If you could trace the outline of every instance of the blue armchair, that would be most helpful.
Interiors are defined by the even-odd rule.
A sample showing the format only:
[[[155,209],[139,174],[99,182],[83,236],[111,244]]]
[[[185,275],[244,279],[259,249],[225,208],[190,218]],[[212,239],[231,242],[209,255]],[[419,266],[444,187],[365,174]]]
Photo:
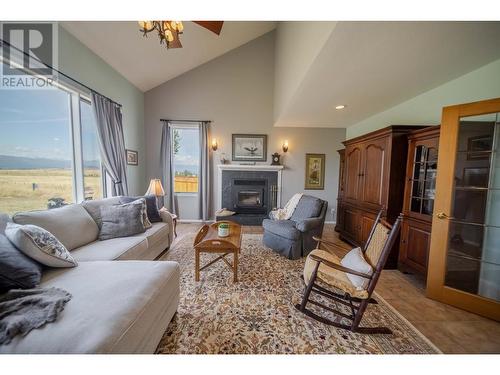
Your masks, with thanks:
[[[308,195],[303,195],[299,201],[293,214],[290,220],[277,220],[265,219],[263,222],[264,233],[263,240],[264,244],[278,253],[290,259],[298,259],[302,256],[307,256],[316,246],[316,241],[313,240],[313,236],[321,237],[322,233],[328,205],[328,202]]]

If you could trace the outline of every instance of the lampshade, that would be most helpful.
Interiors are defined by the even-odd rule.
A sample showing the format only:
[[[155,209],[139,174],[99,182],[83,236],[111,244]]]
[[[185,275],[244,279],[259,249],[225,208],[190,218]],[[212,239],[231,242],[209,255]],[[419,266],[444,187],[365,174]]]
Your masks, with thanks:
[[[150,182],[149,187],[146,193],[146,195],[154,195],[158,197],[159,196],[164,196],[165,194],[164,190],[161,183],[160,179],[151,179]]]

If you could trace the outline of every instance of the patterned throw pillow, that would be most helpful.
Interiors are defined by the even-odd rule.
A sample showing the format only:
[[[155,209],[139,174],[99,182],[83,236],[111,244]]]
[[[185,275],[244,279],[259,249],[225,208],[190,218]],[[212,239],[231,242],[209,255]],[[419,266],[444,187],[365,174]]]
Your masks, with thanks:
[[[29,257],[47,266],[54,267],[73,267],[77,266],[77,262],[73,258],[69,252],[59,240],[49,232],[44,229],[34,225],[21,225],[12,223],[8,223],[5,232],[7,237],[19,250]]]

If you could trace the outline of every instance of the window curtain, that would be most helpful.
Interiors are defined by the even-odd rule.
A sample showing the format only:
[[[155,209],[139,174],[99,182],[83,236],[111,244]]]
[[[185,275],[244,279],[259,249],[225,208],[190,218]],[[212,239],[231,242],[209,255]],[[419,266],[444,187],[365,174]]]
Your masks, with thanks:
[[[174,190],[174,184],[173,179],[174,175],[173,156],[173,147],[172,143],[173,137],[173,133],[172,124],[167,121],[163,121],[161,144],[160,162],[162,183],[167,197],[164,204],[171,213],[177,214],[177,208],[175,203]]]
[[[120,106],[99,94],[95,92],[91,92],[93,112],[96,120],[98,139],[100,148],[102,163],[106,173],[112,182],[108,189],[111,196],[124,195],[128,195],[128,188],[126,172],[126,157],[123,132],[122,117]]]
[[[200,133],[200,164],[199,195],[199,206],[200,218],[204,221],[210,220],[211,216],[212,201],[211,196],[211,185],[212,177],[211,175],[212,155],[210,147],[210,122],[205,121],[200,123],[199,127]]]

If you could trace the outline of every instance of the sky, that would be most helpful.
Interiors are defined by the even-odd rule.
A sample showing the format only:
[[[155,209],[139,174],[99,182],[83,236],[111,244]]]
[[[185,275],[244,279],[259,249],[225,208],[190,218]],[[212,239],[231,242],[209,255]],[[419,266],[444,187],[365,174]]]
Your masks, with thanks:
[[[70,94],[58,89],[24,89],[20,90],[10,89],[0,89],[0,155],[71,160],[72,152],[70,136]],[[99,154],[95,131],[93,117],[90,105],[83,103],[81,109],[83,143],[85,160],[95,160],[99,158]]]
[[[177,129],[180,135],[180,145],[179,152],[175,155],[174,160],[174,166],[176,170],[181,172],[186,169],[192,172],[197,172],[199,167],[200,151],[199,136],[199,132],[198,128],[181,128]]]

